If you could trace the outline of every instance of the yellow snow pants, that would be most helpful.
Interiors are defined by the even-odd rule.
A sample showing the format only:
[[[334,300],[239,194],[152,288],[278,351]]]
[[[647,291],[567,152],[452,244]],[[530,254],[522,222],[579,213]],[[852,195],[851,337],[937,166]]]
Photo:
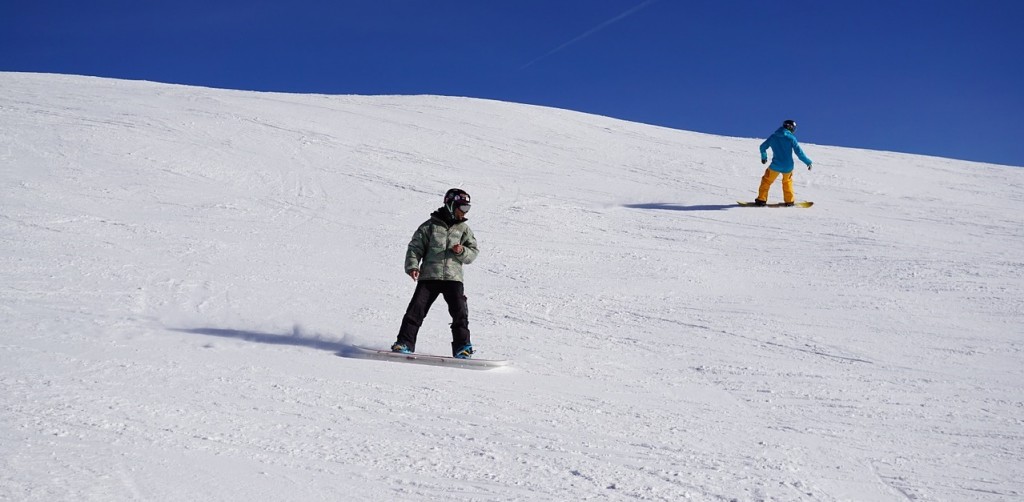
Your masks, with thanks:
[[[782,185],[784,198],[784,202],[788,203],[796,201],[793,190],[793,173],[781,173],[768,168],[765,172],[764,176],[762,177],[758,193],[758,200],[767,201],[770,187],[780,174],[782,175]]]

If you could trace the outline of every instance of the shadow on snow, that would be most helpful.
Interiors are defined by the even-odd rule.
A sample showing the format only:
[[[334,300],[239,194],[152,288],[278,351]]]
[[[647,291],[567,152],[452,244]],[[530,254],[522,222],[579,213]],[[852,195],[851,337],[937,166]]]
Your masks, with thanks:
[[[268,333],[255,331],[206,327],[208,328],[167,328],[171,331],[240,340],[248,342],[272,345],[284,345],[310,348],[332,352],[341,357],[359,359],[412,362],[411,363],[474,369],[493,369],[507,366],[508,362],[476,359],[466,361],[426,354],[410,357],[406,360],[379,354],[373,349],[360,348],[348,341],[348,335],[339,341],[326,339],[316,334],[305,334],[297,327],[290,333]]]
[[[333,340],[325,339],[317,335],[310,335],[302,333],[297,327],[290,333],[269,333],[245,330],[214,328],[170,328],[171,331],[242,340],[248,342],[275,345],[286,345],[304,347],[333,352],[346,357],[359,357],[352,354],[357,353],[352,344],[345,340]]]
[[[701,205],[687,206],[669,203],[639,203],[637,204],[627,204],[622,207],[634,209],[664,210],[671,211],[711,211],[724,210],[741,206],[739,204],[717,205]]]

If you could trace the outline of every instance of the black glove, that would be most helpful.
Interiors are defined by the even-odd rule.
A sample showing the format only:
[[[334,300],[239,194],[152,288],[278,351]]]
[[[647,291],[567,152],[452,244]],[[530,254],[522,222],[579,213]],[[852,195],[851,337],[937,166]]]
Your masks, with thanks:
[[[761,162],[763,165],[767,163],[767,159],[761,159]]]

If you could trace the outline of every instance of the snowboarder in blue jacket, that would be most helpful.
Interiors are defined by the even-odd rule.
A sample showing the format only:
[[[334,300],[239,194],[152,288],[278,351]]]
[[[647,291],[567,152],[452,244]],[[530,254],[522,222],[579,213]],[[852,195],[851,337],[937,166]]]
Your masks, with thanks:
[[[782,183],[785,206],[793,206],[795,199],[792,184],[792,179],[794,167],[793,152],[810,170],[813,162],[804,153],[795,136],[796,124],[795,120],[785,120],[782,126],[778,129],[760,145],[761,163],[767,164],[767,150],[771,147],[773,154],[772,161],[762,177],[755,205],[766,206],[770,187],[780,174],[782,175]]]

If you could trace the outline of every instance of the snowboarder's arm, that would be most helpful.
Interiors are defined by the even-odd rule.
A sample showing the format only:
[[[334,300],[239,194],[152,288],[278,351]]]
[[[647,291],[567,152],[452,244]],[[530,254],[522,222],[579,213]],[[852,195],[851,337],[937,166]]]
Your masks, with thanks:
[[[411,275],[411,272],[419,269],[420,262],[425,255],[427,250],[430,228],[429,223],[425,223],[418,228],[414,234],[407,248],[405,260],[405,272]]]
[[[767,150],[769,146],[769,142],[770,138],[763,141],[759,148],[761,156],[762,164],[767,160]]]
[[[800,146],[797,140],[794,137],[793,144],[794,150],[798,157],[804,164],[810,168],[812,164],[812,160],[807,157]]]
[[[457,252],[453,246],[453,250],[457,259],[463,264],[468,264],[473,262],[477,256],[479,252],[476,239],[472,231],[467,227],[465,232],[463,234],[460,243],[454,246],[460,248]]]

